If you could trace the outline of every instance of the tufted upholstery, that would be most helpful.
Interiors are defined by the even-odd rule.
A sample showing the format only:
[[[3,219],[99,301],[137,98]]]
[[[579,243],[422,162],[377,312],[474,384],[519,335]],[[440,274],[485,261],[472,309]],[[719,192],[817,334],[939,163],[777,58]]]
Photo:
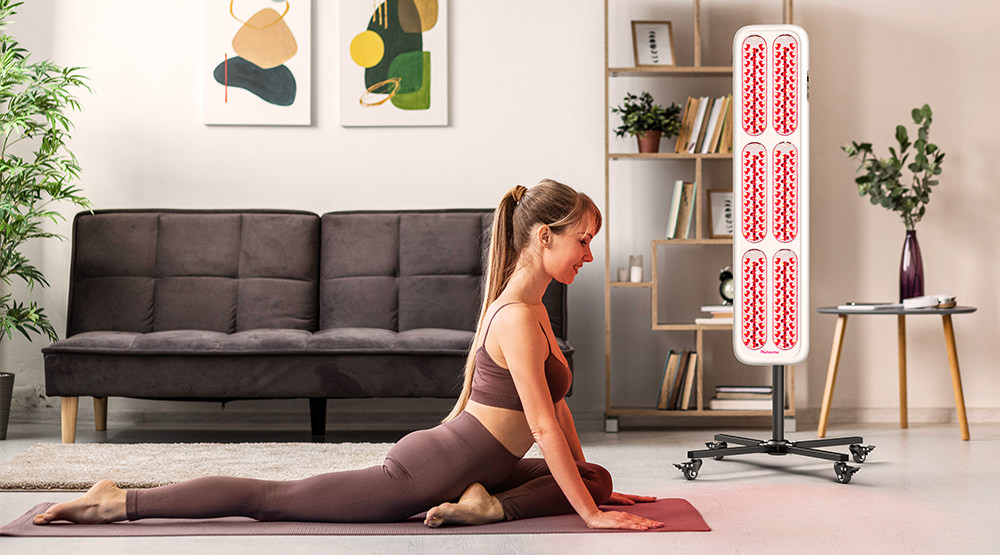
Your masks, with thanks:
[[[74,222],[74,250],[67,331],[67,336],[94,330],[130,331],[143,333],[182,329],[197,329],[229,333],[259,328],[315,329],[317,314],[319,220],[316,215],[303,212],[157,211],[105,211],[79,215]]]
[[[253,210],[109,210],[78,214],[74,224],[67,337],[43,349],[47,394],[66,398],[84,395],[196,400],[310,398],[315,436],[323,426],[326,398],[371,397],[456,397],[480,306],[485,240],[491,221],[491,210],[443,210],[332,212],[321,217],[308,212]],[[571,366],[573,349],[566,341],[566,286],[553,282],[543,297],[557,341]]]

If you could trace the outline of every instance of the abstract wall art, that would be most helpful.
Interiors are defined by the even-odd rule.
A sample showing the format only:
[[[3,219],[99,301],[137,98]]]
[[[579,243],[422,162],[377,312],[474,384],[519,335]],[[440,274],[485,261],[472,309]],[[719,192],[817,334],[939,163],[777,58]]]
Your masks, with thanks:
[[[342,126],[436,126],[448,124],[447,72],[448,59],[447,44],[447,0],[340,0],[340,122]]]
[[[203,0],[203,60],[201,70],[203,85],[203,123],[213,125],[309,125],[311,121],[311,0]]]

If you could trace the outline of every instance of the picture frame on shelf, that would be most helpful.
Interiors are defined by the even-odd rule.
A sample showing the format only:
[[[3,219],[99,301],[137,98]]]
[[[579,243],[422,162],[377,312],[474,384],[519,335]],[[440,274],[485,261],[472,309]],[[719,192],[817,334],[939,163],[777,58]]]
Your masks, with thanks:
[[[670,21],[631,21],[634,58],[636,67],[649,67],[676,66],[674,44],[672,32],[672,26]]]
[[[710,227],[709,232],[710,238],[732,238],[734,233],[735,217],[733,202],[734,202],[734,196],[732,191],[724,190],[708,190],[709,202],[708,201]]]

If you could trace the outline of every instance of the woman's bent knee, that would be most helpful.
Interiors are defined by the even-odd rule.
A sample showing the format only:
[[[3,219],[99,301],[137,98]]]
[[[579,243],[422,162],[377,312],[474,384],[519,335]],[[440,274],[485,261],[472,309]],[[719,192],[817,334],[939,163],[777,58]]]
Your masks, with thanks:
[[[612,477],[606,469],[598,465],[591,463],[580,463],[579,466],[581,475],[587,488],[595,502],[598,505],[605,503],[611,496],[613,489]]]

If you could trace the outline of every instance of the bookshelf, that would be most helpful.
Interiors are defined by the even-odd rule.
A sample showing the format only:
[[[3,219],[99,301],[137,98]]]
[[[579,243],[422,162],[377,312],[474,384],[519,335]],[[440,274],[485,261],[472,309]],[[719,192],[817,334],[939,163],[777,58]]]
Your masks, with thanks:
[[[654,67],[631,67],[609,64],[609,0],[605,0],[604,56],[605,84],[605,362],[605,431],[617,431],[619,417],[639,417],[667,421],[671,419],[695,417],[726,417],[771,416],[771,410],[711,410],[705,388],[705,373],[711,371],[705,364],[706,335],[711,334],[725,334],[731,340],[732,324],[696,324],[692,321],[674,322],[659,322],[659,309],[662,299],[659,257],[669,250],[696,247],[707,249],[723,249],[731,260],[732,238],[712,238],[705,232],[708,214],[707,208],[706,164],[732,163],[733,153],[637,153],[612,151],[611,132],[617,120],[613,120],[609,109],[614,103],[609,91],[611,81],[621,78],[662,80],[668,79],[705,78],[727,79],[731,91],[733,70],[731,66],[702,65],[702,33],[701,0],[690,0],[692,15],[692,64],[686,65],[678,58],[676,66]],[[667,162],[692,166],[696,187],[692,231],[686,239],[651,238],[649,242],[651,265],[651,281],[635,282],[618,282],[613,274],[612,253],[612,236],[615,232],[617,222],[612,214],[612,166],[616,164],[647,164],[657,162]],[[648,405],[630,406],[613,403],[614,376],[628,375],[629,369],[616,367],[612,355],[612,307],[624,291],[649,289],[650,295],[650,331],[673,334],[688,346],[693,339],[692,351],[696,352],[694,395],[688,410],[656,408],[655,398]],[[794,370],[786,373],[785,389],[787,394],[784,417],[794,417]],[[782,23],[792,23],[792,0],[781,0]],[[656,184],[650,183],[643,186],[655,187],[674,182],[677,176],[666,174]],[[732,187],[731,171],[726,183],[714,178],[710,188]],[[617,29],[618,40],[631,40],[630,33]],[[684,0],[663,1],[673,7],[684,4]],[[660,390],[660,382],[647,384],[650,389]],[[719,354],[735,358],[731,351]]]

